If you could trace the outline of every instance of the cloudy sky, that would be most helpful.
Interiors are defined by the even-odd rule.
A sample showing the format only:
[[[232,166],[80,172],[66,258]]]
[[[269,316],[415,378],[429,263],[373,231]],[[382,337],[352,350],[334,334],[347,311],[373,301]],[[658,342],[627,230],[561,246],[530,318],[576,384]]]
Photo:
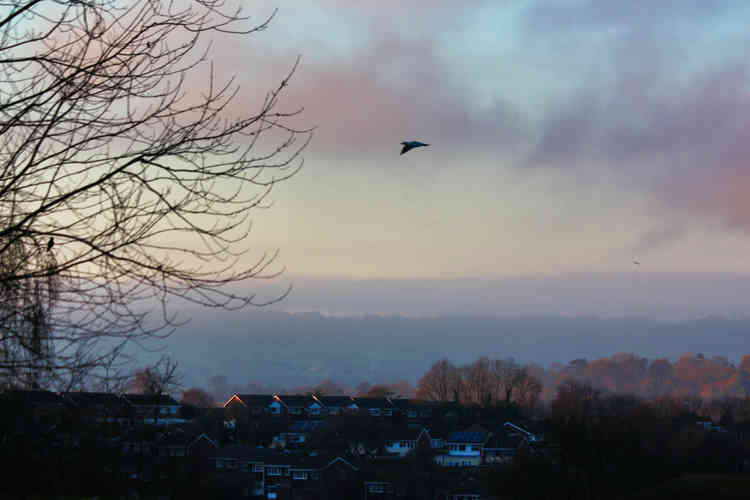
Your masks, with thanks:
[[[356,294],[357,286],[327,287],[326,283],[366,283],[371,278],[393,283],[443,284],[481,278],[484,284],[461,289],[465,303],[486,290],[487,281],[524,280],[528,283],[577,282],[576,296],[584,303],[601,292],[601,286],[581,291],[581,276],[607,277],[631,284],[635,273],[648,283],[689,275],[740,277],[750,272],[750,92],[747,63],[749,2],[738,0],[633,0],[395,1],[315,0],[279,3],[255,1],[247,12],[258,20],[280,7],[267,31],[215,47],[218,74],[237,77],[248,103],[282,78],[299,53],[303,59],[284,99],[289,108],[305,107],[299,123],[317,127],[302,172],[273,192],[274,207],[257,215],[252,237],[258,251],[280,249],[279,263],[287,268],[283,283],[294,282],[300,297],[319,297],[319,302],[290,298],[289,307],[336,311],[335,303]],[[681,296],[678,280],[671,285],[673,303],[695,303],[695,290],[706,289],[706,279],[693,278],[692,289]],[[432,145],[399,157],[399,141],[417,139]],[[394,312],[409,309],[409,291],[387,306]],[[436,312],[451,301],[447,291],[431,307]]]

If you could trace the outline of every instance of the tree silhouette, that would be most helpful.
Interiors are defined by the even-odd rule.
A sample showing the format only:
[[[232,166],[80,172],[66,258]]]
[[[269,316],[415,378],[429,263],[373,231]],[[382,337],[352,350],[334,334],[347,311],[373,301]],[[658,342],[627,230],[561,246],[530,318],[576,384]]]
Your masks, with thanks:
[[[181,321],[174,313],[173,298],[211,307],[235,308],[266,303],[250,293],[234,294],[226,285],[249,279],[275,277],[274,255],[249,256],[246,242],[252,213],[267,206],[267,196],[274,186],[292,176],[301,166],[300,153],[309,141],[311,131],[295,128],[290,121],[300,111],[279,109],[280,98],[298,64],[290,63],[290,70],[254,107],[233,105],[239,92],[232,78],[219,79],[210,58],[209,36],[242,37],[264,30],[271,19],[250,26],[241,10],[228,10],[224,0],[184,0],[179,2],[92,0],[8,0],[0,17],[0,318],[1,349],[0,374],[6,384],[29,385],[20,372],[49,373],[47,384],[75,385],[88,376],[106,377],[100,367],[112,368],[127,343],[170,334]]]

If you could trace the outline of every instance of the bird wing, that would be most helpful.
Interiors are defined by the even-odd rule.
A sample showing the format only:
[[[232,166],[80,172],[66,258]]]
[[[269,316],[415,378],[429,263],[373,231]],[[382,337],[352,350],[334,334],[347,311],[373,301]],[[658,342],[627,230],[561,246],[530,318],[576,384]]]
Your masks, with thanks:
[[[400,153],[402,155],[412,149],[414,147],[409,144],[404,143],[404,144]]]

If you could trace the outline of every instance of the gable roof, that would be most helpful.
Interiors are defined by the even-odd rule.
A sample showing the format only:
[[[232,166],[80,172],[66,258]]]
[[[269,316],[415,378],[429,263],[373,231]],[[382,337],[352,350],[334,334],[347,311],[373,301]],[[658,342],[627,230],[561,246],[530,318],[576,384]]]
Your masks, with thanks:
[[[323,470],[337,463],[343,463],[355,471],[359,469],[350,462],[338,455],[325,454],[307,455],[301,454],[279,453],[271,449],[255,448],[239,445],[221,448],[216,450],[210,455],[213,458],[225,458],[243,460],[248,462],[261,463],[266,466],[275,467],[287,467],[293,470]]]
[[[413,428],[400,426],[389,429],[386,433],[385,437],[387,441],[407,441],[409,440],[418,441],[423,434],[426,434],[428,439],[432,439],[428,429],[424,428]]]
[[[201,433],[201,434],[197,436],[188,444],[188,448],[190,448],[202,440],[205,440],[211,444],[215,449],[218,448],[216,441],[204,433]]]
[[[274,401],[273,395],[269,394],[242,394],[234,393],[223,405],[225,408],[231,401],[236,401],[248,407],[266,407]]]

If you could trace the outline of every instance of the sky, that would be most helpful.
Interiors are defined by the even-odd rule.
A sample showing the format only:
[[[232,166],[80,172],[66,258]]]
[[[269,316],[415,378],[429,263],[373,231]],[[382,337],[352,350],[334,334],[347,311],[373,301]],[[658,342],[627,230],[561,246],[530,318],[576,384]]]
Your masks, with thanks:
[[[217,36],[211,54],[217,79],[234,78],[241,90],[231,110],[255,110],[268,90],[277,86],[300,55],[301,61],[282,98],[282,110],[304,109],[293,123],[316,128],[300,173],[273,188],[270,209],[255,212],[248,259],[278,250],[279,279],[238,284],[242,291],[259,293],[258,300],[273,299],[292,284],[292,294],[265,310],[248,309],[216,317],[215,310],[180,309],[192,321],[168,340],[167,347],[195,379],[223,372],[236,381],[260,380],[274,368],[272,379],[290,384],[327,377],[373,381],[402,375],[413,380],[442,355],[463,362],[484,354],[545,363],[631,351],[654,358],[692,351],[738,359],[748,341],[747,325],[750,272],[750,95],[748,58],[750,2],[742,0],[529,0],[401,1],[311,0],[282,3],[260,0],[242,3],[253,22],[261,22],[279,7],[267,30],[242,37]],[[400,141],[419,140],[431,145],[400,156]],[[367,314],[410,319],[383,323]],[[206,72],[196,71],[190,82],[199,87]],[[541,328],[534,317],[555,317]],[[295,314],[276,318],[276,310]]]
[[[662,0],[658,2],[605,0],[430,1],[426,2],[313,0],[282,5],[268,1],[253,2],[246,12],[258,21],[280,7],[268,29],[245,38],[218,41],[214,55],[218,77],[235,76],[242,89],[237,105],[249,104],[285,76],[298,54],[303,58],[282,102],[290,109],[304,107],[298,123],[317,127],[300,173],[274,190],[271,209],[256,214],[251,243],[258,252],[280,250],[278,264],[285,267],[284,284],[326,280],[379,280],[429,282],[457,280],[557,279],[577,283],[582,275],[632,278],[634,272],[665,278],[689,274],[735,276],[750,273],[750,163],[750,138],[747,48],[750,35],[745,23],[750,5],[743,1]],[[431,145],[399,157],[402,140],[421,140]]]

